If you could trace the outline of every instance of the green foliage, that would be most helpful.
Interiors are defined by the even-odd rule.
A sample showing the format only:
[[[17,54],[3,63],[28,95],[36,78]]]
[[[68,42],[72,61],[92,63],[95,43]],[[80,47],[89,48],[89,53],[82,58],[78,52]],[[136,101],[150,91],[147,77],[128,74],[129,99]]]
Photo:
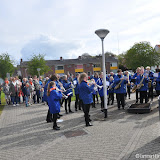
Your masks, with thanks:
[[[9,55],[7,54],[9,53],[2,53],[4,54],[0,55],[0,77],[2,77],[4,79],[5,78],[7,73],[13,74],[11,73],[13,73],[15,69],[13,65],[13,61],[11,60]]]
[[[128,50],[124,56],[124,63],[128,69],[129,68],[130,68],[134,70],[138,67],[141,66],[145,66],[143,67],[150,66],[154,66],[159,64],[160,60],[159,61],[160,57],[160,53],[159,55],[158,53],[154,51],[154,49],[150,44],[149,42],[140,42],[135,44]]]
[[[37,69],[38,68],[42,69],[40,71],[40,75],[44,75],[43,74],[48,72],[49,70],[50,72],[50,68],[46,65],[46,62],[44,58],[44,55],[40,54],[38,55],[33,55],[29,62],[28,63],[28,71],[32,76],[35,75],[39,75]]]

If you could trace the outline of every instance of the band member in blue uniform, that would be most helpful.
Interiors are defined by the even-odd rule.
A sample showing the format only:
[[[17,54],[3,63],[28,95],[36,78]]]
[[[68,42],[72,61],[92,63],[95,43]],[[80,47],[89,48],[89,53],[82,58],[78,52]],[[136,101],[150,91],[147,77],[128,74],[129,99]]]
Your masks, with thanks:
[[[79,88],[80,98],[82,99],[83,103],[84,104],[83,109],[85,116],[85,120],[86,126],[91,126],[93,125],[89,122],[91,121],[89,115],[90,106],[93,102],[92,92],[93,92],[94,87],[95,83],[94,83],[91,85],[89,85],[87,81],[88,79],[88,77],[86,73],[81,73],[79,79],[79,84],[80,84]]]
[[[125,77],[129,79],[127,85],[127,91],[126,96],[126,98],[128,93],[128,97],[130,100],[131,89],[131,85],[130,80],[131,82],[131,76],[130,76],[128,71],[125,71],[124,74]]]
[[[109,97],[108,95],[108,104],[106,105],[110,105],[110,101],[112,101],[111,104],[112,106],[114,103],[114,79],[111,75],[109,81],[108,93]]]
[[[67,77],[67,75],[64,75],[63,78],[63,87],[65,88],[66,92],[63,93],[67,96],[69,97],[66,99],[65,100],[65,111],[67,115],[68,113],[68,111],[69,109],[69,113],[73,113],[73,111],[71,109],[71,98],[73,95],[71,84],[71,82],[68,82]],[[68,102],[68,109],[67,111],[67,104]]]
[[[47,92],[48,84],[52,81],[56,80],[57,79],[55,75],[52,75],[48,81],[47,82],[44,88],[44,94],[43,98],[44,96],[43,100],[48,104],[48,99]],[[54,121],[53,120],[52,115],[49,110],[48,108],[48,111],[46,119],[47,123]]]
[[[135,85],[137,77],[139,75],[140,75],[141,68],[139,66],[136,70],[136,72],[131,79],[131,83],[132,81]],[[138,103],[138,98],[139,96],[138,95],[139,91],[137,89],[136,91],[136,103]]]
[[[95,94],[93,94],[93,100],[94,102],[96,97],[97,100],[97,105],[99,103],[98,96],[98,89],[97,91],[96,89]],[[96,84],[99,78],[98,74],[99,73],[95,72],[93,80],[94,78],[95,82]]]
[[[73,83],[75,87],[74,89],[76,98],[75,105],[75,110],[76,112],[79,106],[79,110],[81,110],[81,102],[79,98],[79,81],[78,83],[79,76],[79,72],[78,74],[77,72],[76,77],[73,81]],[[78,106],[78,107],[77,108],[77,106]]]
[[[120,110],[120,105],[122,105],[122,109],[124,109],[125,103],[126,86],[126,85],[128,82],[128,78],[126,78],[121,74],[123,74],[121,69],[118,69],[117,74],[117,75],[114,80],[115,84],[114,90],[116,94],[117,102],[118,109]]]
[[[139,76],[137,77],[136,82],[137,87],[140,93],[140,103],[143,103],[143,99],[145,99],[145,103],[149,102],[148,101],[147,91],[148,89],[148,75],[146,74],[144,74],[144,69],[145,68],[141,67],[141,71]]]
[[[151,100],[152,102],[153,100],[153,88],[154,76],[153,78],[154,72],[151,71],[149,66],[147,66],[146,69],[145,73],[148,74],[149,81],[148,84],[148,90],[149,88],[148,96],[148,101],[150,96]]]
[[[57,126],[57,116],[60,111],[60,101],[59,101],[62,97],[62,93],[60,91],[56,91],[56,85],[54,81],[51,81],[50,83],[49,81],[47,93],[48,99],[48,103],[49,109],[51,114],[53,114],[53,129],[56,130],[60,130],[60,127]]]
[[[158,73],[158,77],[155,78],[156,87],[155,88],[156,92],[159,97],[160,93],[160,69],[156,69],[156,73]]]

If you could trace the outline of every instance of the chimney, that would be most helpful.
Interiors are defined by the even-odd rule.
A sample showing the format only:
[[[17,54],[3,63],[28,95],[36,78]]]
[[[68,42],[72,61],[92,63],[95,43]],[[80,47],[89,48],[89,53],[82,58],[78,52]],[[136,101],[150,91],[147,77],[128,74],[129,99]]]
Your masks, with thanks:
[[[82,57],[80,56],[77,58],[80,60],[82,60]]]
[[[60,61],[64,60],[63,59],[63,57],[60,57]]]

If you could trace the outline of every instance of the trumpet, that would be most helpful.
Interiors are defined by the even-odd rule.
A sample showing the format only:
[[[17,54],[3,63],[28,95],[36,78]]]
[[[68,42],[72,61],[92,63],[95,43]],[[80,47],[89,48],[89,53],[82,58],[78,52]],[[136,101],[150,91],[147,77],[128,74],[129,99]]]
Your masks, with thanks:
[[[65,88],[64,88],[62,83],[58,80],[58,84],[63,92],[66,92]]]
[[[59,91],[62,93],[63,98],[67,99],[69,97],[65,95],[62,91],[63,90],[60,90],[56,85],[56,91],[60,92]]]
[[[91,82],[88,82],[90,86],[91,85],[94,84],[95,85],[94,90],[97,90],[98,87],[100,90],[104,87],[102,86],[101,86],[97,84],[96,84],[94,79],[92,79]]]

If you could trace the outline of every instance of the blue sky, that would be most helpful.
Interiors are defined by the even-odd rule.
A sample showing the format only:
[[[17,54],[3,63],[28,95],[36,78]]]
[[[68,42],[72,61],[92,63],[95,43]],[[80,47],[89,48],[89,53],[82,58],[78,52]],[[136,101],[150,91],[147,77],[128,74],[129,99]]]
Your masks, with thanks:
[[[130,48],[135,42],[145,41],[149,41],[153,47],[157,44],[160,44],[160,1],[158,0],[104,0],[0,0],[0,53],[8,52],[14,60],[18,63],[22,57],[26,61],[34,54],[42,53],[46,55],[44,59],[57,59],[61,56],[65,58],[75,58],[84,53],[88,53],[92,55],[101,54],[101,43],[99,38],[94,33],[96,29],[106,28],[111,32],[106,36],[104,44],[105,51],[110,51],[116,54],[124,52]]]

